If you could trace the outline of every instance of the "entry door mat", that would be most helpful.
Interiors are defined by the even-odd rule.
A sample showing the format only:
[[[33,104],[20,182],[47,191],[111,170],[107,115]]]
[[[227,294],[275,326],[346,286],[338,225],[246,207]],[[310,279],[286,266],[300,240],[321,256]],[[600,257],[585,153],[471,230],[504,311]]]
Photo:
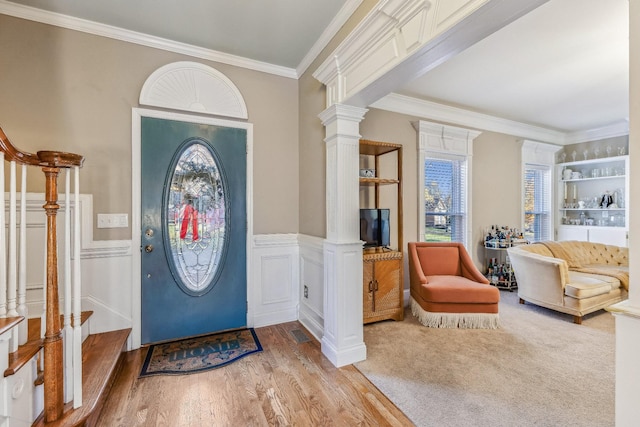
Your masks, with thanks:
[[[215,334],[152,345],[148,349],[139,377],[158,375],[180,375],[201,372],[221,367],[238,360],[250,354],[262,351],[262,347],[252,327],[247,329]]]

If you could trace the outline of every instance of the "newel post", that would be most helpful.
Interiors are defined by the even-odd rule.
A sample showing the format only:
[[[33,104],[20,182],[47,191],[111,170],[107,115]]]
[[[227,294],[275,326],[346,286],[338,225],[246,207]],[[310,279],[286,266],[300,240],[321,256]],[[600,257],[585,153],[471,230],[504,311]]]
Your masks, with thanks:
[[[44,412],[45,422],[55,421],[62,416],[64,405],[64,394],[63,365],[63,345],[61,331],[58,290],[57,232],[56,227],[57,212],[59,208],[58,201],[58,181],[59,167],[42,167],[46,178],[45,189],[45,196],[46,202],[44,206],[47,218],[47,269],[46,298],[47,302],[46,309],[46,329],[44,341],[44,382],[45,386],[44,401]]]
[[[55,151],[39,151],[35,154],[25,152],[14,146],[0,127],[0,152],[4,153],[4,159],[23,165],[40,167],[45,175],[45,197],[46,201],[43,207],[47,216],[46,299],[46,328],[44,342],[44,420],[48,423],[56,420],[62,417],[64,410],[64,372],[63,349],[58,290],[58,273],[56,217],[59,209],[58,200],[58,176],[61,168],[68,169],[74,167],[82,167],[85,158],[78,154]]]
[[[45,186],[45,196],[46,202],[43,206],[47,217],[47,260],[46,297],[47,301],[46,310],[46,329],[44,341],[44,416],[45,422],[52,422],[62,417],[64,409],[64,364],[58,289],[57,231],[56,226],[57,212],[59,208],[58,201],[58,176],[61,168],[69,168],[82,165],[84,158],[76,154],[50,151],[38,151],[37,156],[46,179]]]

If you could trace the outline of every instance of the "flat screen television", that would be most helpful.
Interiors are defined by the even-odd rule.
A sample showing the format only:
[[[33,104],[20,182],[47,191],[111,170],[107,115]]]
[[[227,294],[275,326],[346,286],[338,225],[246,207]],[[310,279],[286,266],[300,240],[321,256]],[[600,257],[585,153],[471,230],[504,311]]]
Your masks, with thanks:
[[[360,209],[360,238],[364,243],[364,247],[388,247],[390,244],[390,227],[389,223],[390,209]]]

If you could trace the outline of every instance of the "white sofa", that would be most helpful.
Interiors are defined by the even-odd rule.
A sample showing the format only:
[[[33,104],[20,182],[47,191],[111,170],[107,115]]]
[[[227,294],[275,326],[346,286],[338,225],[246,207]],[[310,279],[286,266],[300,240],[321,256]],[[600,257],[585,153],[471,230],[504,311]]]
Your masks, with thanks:
[[[584,315],[604,308],[627,298],[629,278],[628,269],[628,248],[581,241],[565,241],[563,242],[542,242],[509,248],[508,252],[517,281],[520,303],[528,302],[574,316],[574,322],[580,324]]]

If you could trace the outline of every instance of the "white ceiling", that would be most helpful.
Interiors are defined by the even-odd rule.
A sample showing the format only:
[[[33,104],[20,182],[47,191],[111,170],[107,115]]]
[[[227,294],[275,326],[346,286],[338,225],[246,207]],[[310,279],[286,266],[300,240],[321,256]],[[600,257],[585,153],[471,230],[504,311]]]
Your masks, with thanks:
[[[396,93],[459,107],[476,112],[563,132],[587,131],[624,123],[628,118],[628,0],[551,0],[545,4],[419,78],[398,89]],[[0,13],[7,4],[18,4],[74,17],[247,59],[290,69],[293,76],[311,62],[310,53],[317,54],[362,0],[188,0],[82,0],[0,0]]]
[[[401,94],[457,106],[474,111],[564,132],[592,130],[624,122],[628,120],[629,82],[628,0],[551,0],[419,78],[396,91]]]

